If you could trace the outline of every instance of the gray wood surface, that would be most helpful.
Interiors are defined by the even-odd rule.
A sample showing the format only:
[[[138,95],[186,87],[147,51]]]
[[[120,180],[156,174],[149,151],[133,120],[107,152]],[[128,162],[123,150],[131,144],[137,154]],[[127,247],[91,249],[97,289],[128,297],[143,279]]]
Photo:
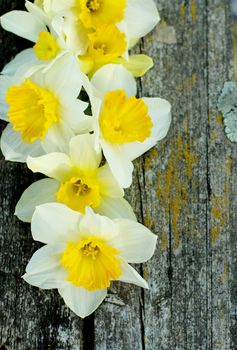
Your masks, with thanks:
[[[138,50],[152,56],[156,67],[140,81],[140,94],[147,96],[160,96],[168,99],[173,104],[173,121],[168,137],[136,162],[133,187],[126,193],[140,220],[158,235],[158,244],[154,258],[149,262],[137,268],[149,282],[150,290],[145,292],[135,286],[114,283],[106,300],[94,315],[83,321],[74,315],[63,303],[56,291],[41,291],[26,284],[20,279],[28,260],[39,245],[32,241],[29,226],[18,221],[13,215],[15,205],[21,193],[35,178],[23,165],[6,162],[0,157],[0,328],[0,350],[42,350],[47,349],[68,350],[85,349],[108,350],[194,350],[201,349],[220,350],[237,349],[237,240],[236,236],[237,220],[237,161],[236,144],[231,143],[225,136],[222,117],[217,110],[217,100],[226,80],[234,80],[231,14],[230,1],[224,0],[156,0],[162,19],[160,25],[142,41]],[[0,30],[1,67],[22,48],[26,47],[28,43]],[[0,8],[2,14],[12,9],[23,7],[24,1],[1,0]]]

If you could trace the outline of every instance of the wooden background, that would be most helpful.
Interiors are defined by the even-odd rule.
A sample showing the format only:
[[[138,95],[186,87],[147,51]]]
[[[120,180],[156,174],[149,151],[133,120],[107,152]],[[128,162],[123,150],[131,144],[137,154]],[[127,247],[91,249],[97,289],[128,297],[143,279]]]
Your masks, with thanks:
[[[163,22],[141,42],[139,50],[154,57],[155,68],[140,81],[140,94],[147,96],[162,96],[173,104],[173,121],[168,137],[136,162],[133,187],[126,193],[140,220],[158,235],[158,244],[154,259],[138,268],[150,285],[150,291],[144,291],[134,286],[114,283],[105,302],[91,317],[81,321],[66,307],[56,291],[42,291],[26,284],[21,278],[28,260],[39,245],[32,241],[29,225],[19,222],[13,215],[15,205],[22,192],[35,178],[23,165],[6,162],[0,158],[0,307],[0,350],[43,350],[47,349],[68,350],[84,349],[107,350],[184,350],[213,349],[218,350],[237,349],[237,240],[236,236],[237,218],[237,161],[236,144],[231,143],[225,136],[222,118],[217,109],[217,100],[225,81],[233,79],[233,51],[230,0],[156,0]],[[0,61],[1,67],[29,43],[1,30],[0,35]],[[1,14],[15,8],[23,8],[24,1],[1,0],[0,5]]]

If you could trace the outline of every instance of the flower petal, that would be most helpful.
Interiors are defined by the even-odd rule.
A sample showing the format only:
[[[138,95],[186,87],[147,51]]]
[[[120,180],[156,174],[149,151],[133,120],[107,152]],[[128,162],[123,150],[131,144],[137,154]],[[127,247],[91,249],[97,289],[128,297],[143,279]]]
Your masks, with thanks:
[[[27,164],[28,168],[32,170],[34,172],[39,172],[49,177],[51,177],[60,181],[64,179],[66,175],[70,172],[72,166],[69,158],[66,154],[62,153],[58,153],[54,152],[56,153],[50,153],[37,158],[29,157],[27,159]]]
[[[36,207],[35,211],[32,218],[32,223],[31,227],[32,231],[32,235],[35,240],[45,243],[53,244],[58,243],[66,243],[70,241],[78,240],[78,229],[79,225],[82,215],[70,209],[63,204],[55,203],[47,203]]]
[[[105,298],[107,294],[107,289],[104,289],[91,292],[83,288],[79,288],[73,285],[69,285],[66,287],[58,289],[61,296],[62,296],[67,306],[80,317],[83,318],[89,315],[95,311]]]
[[[105,197],[101,199],[101,201],[100,206],[96,208],[96,212],[97,212],[101,215],[107,216],[108,217],[112,219],[120,218],[134,220],[136,221],[136,217],[131,206],[130,205],[125,199],[121,198],[111,198]]]
[[[41,142],[42,146],[46,153],[59,152],[68,153],[69,149],[68,149],[70,139],[75,135],[73,131],[70,126],[66,123],[67,122],[62,120],[58,123],[56,123],[51,126],[48,130],[47,134],[43,141]]]
[[[130,38],[139,38],[144,36],[152,30],[156,25],[159,22],[160,18],[158,11],[155,4],[153,0],[146,0],[145,2],[142,0],[127,0],[127,7],[125,11],[125,21],[127,25],[128,30],[128,34]]]
[[[91,80],[92,84],[96,90],[96,94],[101,98],[109,91],[120,90],[124,90],[127,92],[127,96],[131,96],[136,95],[137,90],[136,86],[136,82],[131,73],[126,70],[121,64],[108,64],[99,69],[94,75]]]
[[[56,96],[61,97],[65,100],[67,97],[70,101],[77,98],[80,92],[82,84],[82,80],[79,63],[76,57],[69,53],[65,54],[55,61],[46,72],[45,77],[45,82],[47,87],[53,91]]]
[[[26,268],[26,274],[22,276],[25,281],[30,284],[38,287],[44,289],[59,288],[64,287],[67,283],[66,278],[67,272],[60,263],[60,258],[65,248],[65,244],[59,244],[55,245],[47,245],[35,252],[28,264]]]
[[[86,208],[86,213],[83,217],[80,223],[80,232],[87,236],[101,236],[104,238],[109,240],[113,239],[113,237],[118,235],[118,225],[108,217],[99,215],[94,213],[92,209],[89,207]]]
[[[133,164],[132,163],[128,156],[124,151],[123,147],[119,145],[114,144],[114,145],[108,143],[103,140],[101,140],[101,144],[102,146],[103,152],[111,170],[111,171],[121,187],[126,188],[127,188],[131,185],[132,181]]]
[[[134,284],[140,287],[148,289],[149,288],[147,283],[138,273],[134,268],[125,262],[126,261],[121,260],[122,275],[119,277],[119,281],[130,283]]]
[[[29,40],[33,42],[37,42],[38,38],[38,33],[43,31],[47,31],[47,28],[43,22],[38,18],[32,14],[25,11],[11,11],[2,16],[1,17],[1,25],[4,29],[17,35],[21,37]]]
[[[120,252],[121,257],[125,260],[130,263],[141,263],[146,261],[150,259],[154,253],[156,247],[157,237],[151,231],[141,224],[131,220],[121,219],[117,219],[114,221],[118,224],[119,230],[119,235],[115,237],[112,243]]]
[[[102,156],[101,152],[97,153],[94,146],[95,146],[95,139],[94,135],[86,134],[84,135],[80,135],[76,136],[71,139],[69,149],[70,147],[70,155],[71,159],[75,166],[76,166],[80,169],[85,171],[88,170],[94,170],[98,168],[100,164]]]
[[[100,191],[103,196],[105,196],[115,198],[120,198],[124,196],[124,192],[121,186],[120,186],[115,178],[112,173],[110,168],[108,164],[105,164],[105,165],[99,168],[98,172],[97,177],[100,183]]]
[[[171,106],[169,102],[167,100],[159,98],[145,98],[141,99],[148,105],[148,112],[152,120],[153,124],[152,133],[152,137],[158,141],[162,139],[166,136],[170,126],[171,122]]]
[[[133,55],[128,58],[128,60],[122,59],[124,58],[118,59],[122,62],[119,62],[135,77],[141,77],[148,71],[153,67],[153,62],[152,58],[146,55],[140,54],[138,55]]]
[[[135,142],[122,145],[123,151],[131,160],[133,160],[140,156],[156,145],[157,141],[161,140],[166,136],[170,126],[171,120],[171,106],[169,102],[163,99],[157,98],[143,98],[143,101],[148,105],[149,113],[152,120],[153,125],[151,137],[145,140],[143,143],[139,142]]]
[[[7,121],[8,121],[8,116],[7,116],[9,108],[9,106],[6,101],[6,95],[7,91],[14,83],[14,82],[11,78],[11,77],[4,75],[0,75],[0,119]]]
[[[27,157],[30,155],[31,156],[36,157],[41,155],[45,153],[41,146],[40,142],[37,141],[33,143],[27,143],[23,141],[19,132],[15,132],[13,129],[11,124],[8,124],[6,128],[4,130],[1,137],[1,150],[6,160],[20,162],[25,162]]]
[[[22,221],[26,222],[30,222],[35,209],[38,205],[42,204],[56,201],[55,193],[58,191],[59,186],[59,182],[53,179],[43,179],[34,183],[25,190],[22,195],[16,206],[15,211],[15,215]]]
[[[22,73],[24,68],[24,72],[27,72],[32,66],[38,64],[42,64],[37,59],[33,50],[34,49],[26,49],[16,55],[14,59],[4,67],[1,73],[3,74],[10,75],[14,75],[20,68]],[[20,75],[20,72],[16,74]],[[22,66],[24,67],[22,70]]]

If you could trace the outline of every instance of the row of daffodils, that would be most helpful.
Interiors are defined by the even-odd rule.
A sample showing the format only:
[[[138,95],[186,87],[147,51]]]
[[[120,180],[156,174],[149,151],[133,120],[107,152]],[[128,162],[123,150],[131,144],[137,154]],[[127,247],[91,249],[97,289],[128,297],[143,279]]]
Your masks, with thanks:
[[[145,153],[167,134],[171,119],[171,108],[169,102],[160,98],[137,98],[137,87],[135,78],[144,75],[153,65],[152,59],[144,54],[131,55],[129,50],[159,22],[159,15],[153,0],[38,0],[33,3],[26,1],[26,11],[12,11],[1,16],[1,27],[32,42],[32,47],[21,52],[3,68],[0,78],[0,117],[8,123],[1,136],[1,149],[6,161],[25,162],[31,171],[45,174],[44,178],[32,184],[22,195],[16,207],[15,215],[24,222],[31,222],[33,239],[46,244],[34,254],[26,268],[26,272],[23,277],[29,284],[45,289],[57,288],[65,303],[81,318],[92,313],[104,299],[111,281],[123,281],[147,288],[147,283],[129,263],[143,263],[154,255],[157,237],[145,227],[137,222],[136,217],[130,205],[124,198],[124,189],[132,184],[133,160]]]

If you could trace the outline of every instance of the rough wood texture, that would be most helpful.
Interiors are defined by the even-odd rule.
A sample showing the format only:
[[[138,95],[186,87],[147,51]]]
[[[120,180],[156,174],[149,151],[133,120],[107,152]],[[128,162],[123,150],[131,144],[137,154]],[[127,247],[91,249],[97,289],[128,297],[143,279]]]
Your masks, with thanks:
[[[21,223],[13,216],[15,204],[21,193],[35,178],[22,165],[7,163],[1,157],[0,162],[1,193],[0,232],[1,253],[0,258],[0,350],[85,349],[110,350],[188,350],[207,349],[220,350],[237,349],[237,243],[236,234],[237,220],[236,216],[237,202],[237,161],[236,146],[226,138],[221,116],[217,110],[217,100],[225,81],[233,79],[231,19],[230,2],[225,0],[188,0],[182,1],[156,0],[162,19],[160,26],[144,39],[140,46],[141,51],[154,57],[155,68],[141,80],[140,93],[147,96],[160,96],[169,99],[173,106],[173,122],[168,137],[136,163],[133,186],[128,192],[128,196],[140,219],[159,236],[155,257],[150,262],[138,268],[150,284],[150,291],[143,291],[131,285],[114,284],[105,303],[97,310],[94,316],[82,321],[66,308],[56,292],[42,291],[27,285],[21,279],[27,261],[38,246],[31,238],[29,226]],[[1,52],[1,66],[21,49],[29,44],[0,30]],[[1,14],[24,5],[24,1],[5,0],[0,3]]]

